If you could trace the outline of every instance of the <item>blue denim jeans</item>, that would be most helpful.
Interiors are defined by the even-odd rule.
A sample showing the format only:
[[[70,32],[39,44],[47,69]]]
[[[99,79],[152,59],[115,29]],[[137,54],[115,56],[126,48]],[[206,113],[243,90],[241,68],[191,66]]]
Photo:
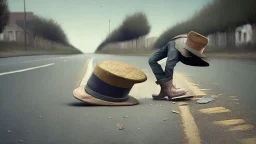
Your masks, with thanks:
[[[162,84],[168,82],[168,81],[173,79],[173,76],[174,68],[179,61],[179,57],[180,55],[179,51],[175,48],[175,41],[171,41],[157,51],[149,58],[148,62],[157,80],[157,83]],[[166,66],[165,65],[165,70],[164,72],[160,64],[157,62],[164,58],[166,58],[167,57]]]

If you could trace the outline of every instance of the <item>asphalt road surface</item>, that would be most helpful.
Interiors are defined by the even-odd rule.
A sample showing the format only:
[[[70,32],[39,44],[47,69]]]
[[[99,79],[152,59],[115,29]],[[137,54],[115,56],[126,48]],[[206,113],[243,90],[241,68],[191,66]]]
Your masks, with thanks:
[[[103,143],[116,144],[171,144],[196,143],[206,144],[229,143],[235,144],[239,143],[252,144],[256,144],[256,132],[255,128],[256,124],[256,62],[247,60],[223,59],[211,59],[211,66],[207,68],[199,68],[178,64],[175,70],[175,76],[176,84],[182,83],[187,88],[195,95],[195,99],[184,101],[179,101],[175,103],[168,101],[154,101],[150,98],[152,93],[157,93],[160,88],[154,83],[155,79],[148,65],[148,57],[144,56],[124,56],[102,55],[87,54],[83,55],[65,56],[60,55],[44,56],[31,56],[4,58],[0,59],[0,144],[14,144],[18,143],[31,144],[99,144]],[[93,58],[93,65],[101,61],[109,59],[126,62],[139,68],[147,75],[148,79],[146,82],[138,84],[133,88],[130,94],[134,96],[139,100],[140,104],[135,106],[109,107],[101,106],[89,106],[77,100],[72,96],[72,92],[80,83],[85,74],[88,69],[86,63],[89,58]],[[197,104],[196,101],[203,96],[207,97],[211,97],[215,99],[208,104]],[[124,130],[118,130],[117,123],[124,124]],[[162,66],[165,67],[165,62],[161,61]],[[178,111],[178,114],[172,112],[172,110]]]

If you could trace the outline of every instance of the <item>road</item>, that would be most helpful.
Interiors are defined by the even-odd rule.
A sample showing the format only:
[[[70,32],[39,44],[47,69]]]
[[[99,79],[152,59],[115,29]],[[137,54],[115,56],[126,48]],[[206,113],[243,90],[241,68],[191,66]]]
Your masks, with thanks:
[[[228,143],[243,143],[247,144],[256,143],[256,132],[255,128],[256,124],[256,91],[255,87],[256,83],[256,62],[247,60],[223,59],[211,59],[211,66],[207,68],[199,68],[187,66],[179,63],[175,69],[176,83],[184,83],[186,87],[196,95],[202,94],[208,97],[213,97],[215,100],[207,104],[197,104],[196,101],[202,96],[196,96],[190,101],[181,101],[174,103],[166,101],[154,101],[150,98],[152,93],[157,93],[160,88],[154,83],[155,79],[147,63],[148,57],[144,56],[120,56],[106,55],[84,54],[86,55],[62,56],[58,55],[44,56],[31,56],[4,58],[0,59],[0,144],[15,144],[13,143],[40,144],[52,143],[71,144],[108,143],[115,144],[124,143],[145,144],[153,144],[157,143],[166,144],[200,143],[205,144]],[[93,58],[93,66],[98,62],[108,59],[122,61],[133,65],[139,68],[147,75],[148,79],[146,82],[135,85],[130,94],[134,96],[139,100],[140,104],[135,106],[112,107],[98,106],[89,106],[82,103],[77,100],[72,96],[72,92],[80,83],[87,70],[86,62],[89,58]],[[118,130],[117,123],[124,124],[124,130]],[[179,114],[172,113],[173,110],[179,111]],[[162,66],[165,67],[165,62],[161,61]]]

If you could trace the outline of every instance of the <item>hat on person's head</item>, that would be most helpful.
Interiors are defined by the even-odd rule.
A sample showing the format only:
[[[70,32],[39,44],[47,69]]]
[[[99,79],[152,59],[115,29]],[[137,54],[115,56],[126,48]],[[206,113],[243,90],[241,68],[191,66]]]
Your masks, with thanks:
[[[177,50],[181,53],[181,55],[185,57],[186,58],[180,61],[186,64],[194,66],[209,66],[209,63],[207,62],[207,58],[203,53],[208,43],[208,38],[200,34],[193,31],[191,31],[187,34],[179,35],[173,38],[174,41],[175,39],[175,46]]]
[[[90,104],[101,105],[117,106],[134,105],[138,104],[138,100],[135,98],[129,95],[130,90],[132,89],[133,85],[137,83],[141,83],[147,80],[147,76],[140,70],[133,66],[126,63],[121,62],[117,61],[113,61],[107,60],[109,61],[104,61],[97,64],[92,73],[85,87],[80,87],[76,88],[73,92],[74,97],[79,100]]]

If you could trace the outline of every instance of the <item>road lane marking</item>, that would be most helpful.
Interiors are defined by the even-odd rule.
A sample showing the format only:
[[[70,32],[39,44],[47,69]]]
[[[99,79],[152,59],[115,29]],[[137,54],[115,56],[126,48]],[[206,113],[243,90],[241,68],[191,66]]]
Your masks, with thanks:
[[[188,103],[184,102],[177,102],[181,104],[178,106],[180,110],[180,114],[183,124],[183,129],[185,133],[187,139],[187,143],[190,144],[200,144],[201,142],[200,136],[199,134],[199,130],[193,117],[189,109]],[[183,74],[181,73],[175,72],[174,74],[175,82],[177,79],[177,86],[178,84],[183,86],[190,90],[194,96],[202,96],[207,95],[197,87],[198,85],[194,83],[192,83],[190,79]],[[200,97],[199,97],[195,97],[191,100],[200,99]]]
[[[178,77],[178,78],[182,79],[189,89],[193,92],[194,96],[199,96],[201,97],[206,95],[206,93],[201,90],[200,89],[197,84],[193,83],[191,79],[189,79],[186,75],[179,73],[175,72],[174,75],[174,77]]]
[[[248,124],[243,124],[245,125],[239,125],[232,128],[229,128],[228,131],[244,131],[253,129],[253,126]]]
[[[16,73],[18,73],[31,70],[41,68],[50,66],[56,63],[51,63],[49,64],[43,65],[35,67],[28,68],[19,70],[13,71],[8,72],[0,73],[0,76],[11,74]]]
[[[21,63],[27,63],[40,61],[51,60],[58,59],[67,58],[65,57],[59,57],[55,58],[50,58],[46,59],[32,60],[20,62]]]
[[[215,107],[213,108],[209,108],[198,110],[202,113],[208,114],[212,114],[221,113],[230,112],[230,110],[223,107]]]
[[[91,58],[89,60],[88,58],[87,65],[86,72],[82,80],[81,81],[80,86],[85,86],[86,84],[86,83],[91,75],[93,71],[93,60],[95,59]]]
[[[184,106],[179,106],[180,111],[182,120],[183,121],[184,131],[186,136],[188,140],[188,144],[198,144],[202,143],[200,141],[200,137],[198,128],[192,115],[189,110],[189,109],[188,105],[182,105]]]
[[[0,64],[0,66],[3,66],[13,64],[24,63],[28,63],[42,61],[51,60],[58,59],[71,58],[71,56],[67,57],[59,57],[44,59],[31,60],[19,62],[17,63],[18,62],[14,63],[8,63]],[[66,60],[65,59],[65,61],[66,61]]]
[[[256,137],[254,138],[246,138],[241,140],[242,143],[245,144],[256,144]]]
[[[217,121],[213,122],[213,124],[225,126],[236,125],[241,124],[246,122],[242,119],[230,119],[232,120],[227,120]]]

